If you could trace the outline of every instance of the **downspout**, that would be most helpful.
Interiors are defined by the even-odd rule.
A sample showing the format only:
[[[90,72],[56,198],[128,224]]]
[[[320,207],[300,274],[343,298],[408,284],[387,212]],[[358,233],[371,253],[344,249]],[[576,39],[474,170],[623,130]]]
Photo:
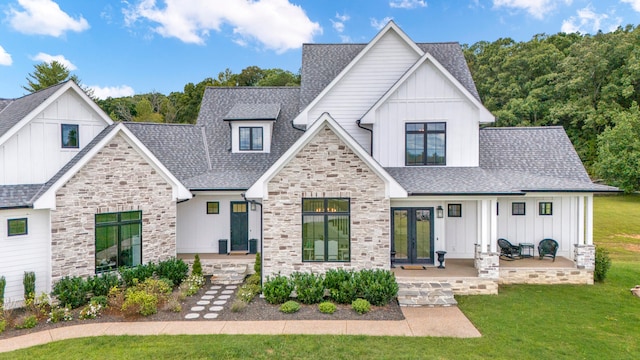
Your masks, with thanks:
[[[361,125],[361,120],[356,120],[356,123],[358,127],[365,130],[370,132],[370,155],[373,156],[373,133],[372,129],[369,129]]]

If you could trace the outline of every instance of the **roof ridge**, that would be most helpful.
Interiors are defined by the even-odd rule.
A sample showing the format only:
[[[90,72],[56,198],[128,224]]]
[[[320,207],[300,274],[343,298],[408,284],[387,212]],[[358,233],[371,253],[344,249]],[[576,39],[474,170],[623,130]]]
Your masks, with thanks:
[[[126,126],[131,125],[151,125],[172,126],[200,126],[202,125],[183,123],[168,123],[148,122],[144,122],[126,121],[122,121],[118,123],[122,123]]]
[[[480,128],[482,129],[479,130],[521,130],[542,129],[563,129],[563,127],[559,125],[552,125],[548,126],[514,126],[508,127],[510,126],[498,127],[490,127],[492,126]]]

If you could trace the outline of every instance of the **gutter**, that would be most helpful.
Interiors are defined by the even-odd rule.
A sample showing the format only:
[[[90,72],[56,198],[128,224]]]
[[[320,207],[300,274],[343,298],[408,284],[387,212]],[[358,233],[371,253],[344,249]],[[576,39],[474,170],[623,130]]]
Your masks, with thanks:
[[[362,126],[361,124],[361,120],[356,120],[356,123],[358,127],[365,130],[370,132],[370,151],[369,153],[372,157],[373,155],[373,130]]]

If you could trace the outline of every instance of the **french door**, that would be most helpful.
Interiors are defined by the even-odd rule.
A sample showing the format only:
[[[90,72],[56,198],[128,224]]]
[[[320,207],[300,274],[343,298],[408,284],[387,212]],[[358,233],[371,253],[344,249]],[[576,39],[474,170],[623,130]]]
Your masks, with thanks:
[[[433,263],[433,249],[434,245],[433,234],[433,207],[427,208],[392,208],[392,253],[395,252],[394,262],[410,264]]]

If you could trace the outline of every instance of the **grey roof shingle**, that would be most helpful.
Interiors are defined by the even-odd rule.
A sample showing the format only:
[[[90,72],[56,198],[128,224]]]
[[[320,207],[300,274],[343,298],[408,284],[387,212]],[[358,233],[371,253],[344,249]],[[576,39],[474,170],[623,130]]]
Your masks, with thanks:
[[[21,120],[45,101],[67,82],[64,82],[50,87],[25,96],[11,101],[7,104],[6,99],[4,108],[0,104],[0,136],[4,135],[7,132]]]
[[[280,111],[280,104],[250,104],[240,103],[233,106],[229,112],[222,118],[225,120],[276,120]]]
[[[12,208],[27,207],[31,206],[35,197],[43,186],[43,184],[27,184],[23,185],[4,185],[0,186],[0,208]]]
[[[188,179],[183,184],[191,189],[247,189],[300,137],[303,132],[292,128],[291,121],[299,112],[299,87],[208,87],[204,93],[197,124],[206,128],[211,166],[211,171]],[[281,109],[273,128],[270,153],[232,153],[229,124],[225,123],[223,119],[237,103],[248,104],[254,104],[258,106],[278,104]]]

